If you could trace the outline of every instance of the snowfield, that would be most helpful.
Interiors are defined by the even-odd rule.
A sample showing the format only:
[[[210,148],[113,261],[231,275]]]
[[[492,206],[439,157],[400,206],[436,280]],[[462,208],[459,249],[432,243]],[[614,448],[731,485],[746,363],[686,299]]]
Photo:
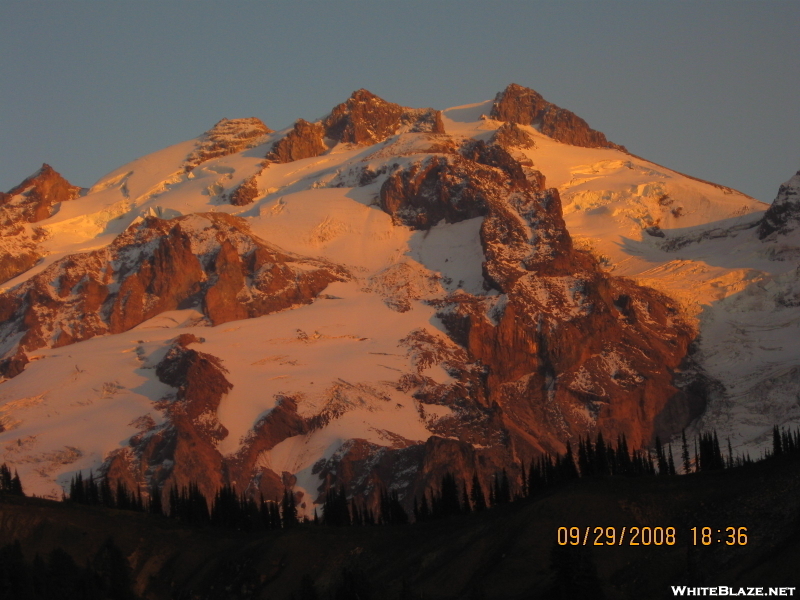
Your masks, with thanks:
[[[286,439],[258,456],[258,465],[297,477],[296,489],[315,495],[321,481],[313,466],[335,455],[353,438],[391,449],[426,442],[436,422],[453,415],[450,407],[422,404],[397,384],[404,375],[417,374],[442,387],[458,384],[440,362],[421,366],[403,339],[417,329],[447,341],[431,301],[453,294],[494,295],[484,283],[480,217],[417,231],[397,223],[378,206],[381,185],[392,171],[430,154],[434,141],[489,138],[502,124],[489,118],[491,101],[443,110],[445,134],[401,133],[371,147],[338,144],[321,156],[263,167],[263,155],[284,132],[265,134],[254,147],[202,162],[187,172],[185,162],[203,138],[180,143],[122,166],[98,181],[84,197],[68,203],[38,226],[46,230],[45,257],[32,269],[1,285],[3,291],[12,289],[67,255],[103,248],[144,216],[170,217],[219,211],[244,218],[255,235],[285,251],[342,265],[354,276],[352,281],[332,283],[314,302],[264,316],[212,326],[197,306],[166,312],[124,333],[102,336],[59,348],[32,351],[23,373],[0,384],[0,460],[19,470],[26,492],[58,499],[74,473],[98,468],[111,453],[127,446],[132,436],[157,429],[166,419],[160,401],[176,392],[157,378],[155,368],[178,333],[191,333],[205,341],[192,347],[219,358],[233,387],[218,406],[218,420],[229,432],[217,447],[227,457],[239,451],[253,427],[284,396],[295,398],[300,416],[334,415],[323,428]],[[716,429],[721,439],[730,438],[735,453],[759,454],[769,443],[772,425],[800,424],[800,283],[800,233],[759,240],[754,227],[768,206],[733,190],[694,179],[616,149],[579,147],[557,142],[531,127],[521,126],[535,141],[535,147],[515,150],[514,155],[544,174],[548,186],[559,190],[566,224],[576,246],[592,252],[606,271],[657,289],[678,300],[697,330],[696,361],[724,386],[710,397],[707,410],[686,432]],[[567,315],[579,315],[587,309],[571,277],[544,283],[533,278],[522,283],[543,307],[557,299]],[[226,195],[254,176],[259,195],[246,207],[228,204]],[[612,377],[636,375],[619,356],[612,352],[594,357]],[[582,370],[563,385],[588,394],[600,385]]]

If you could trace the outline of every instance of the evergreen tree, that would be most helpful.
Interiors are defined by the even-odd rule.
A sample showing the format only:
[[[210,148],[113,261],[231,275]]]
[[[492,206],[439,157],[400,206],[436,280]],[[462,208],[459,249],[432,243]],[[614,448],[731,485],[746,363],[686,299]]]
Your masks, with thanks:
[[[734,460],[732,451],[732,447],[730,438],[729,435],[727,439],[728,455],[728,467],[731,468],[734,466]]]
[[[416,518],[416,522],[423,522],[431,519],[432,514],[430,504],[428,501],[427,492],[423,491],[421,502],[420,502],[418,515]]]
[[[446,517],[460,514],[462,510],[459,498],[458,487],[454,475],[448,472],[443,475],[440,487],[440,495],[438,501],[434,506],[434,515],[438,517]]]
[[[153,481],[149,494],[149,504],[148,508],[150,513],[156,515],[163,515],[163,506],[162,502],[161,493],[159,489],[157,484]]]
[[[96,506],[100,504],[100,494],[99,487],[93,476],[93,473],[90,469],[89,478],[84,483],[84,492],[87,505]]]
[[[225,483],[217,492],[212,503],[212,507],[210,515],[210,523],[216,526],[238,529],[243,529],[244,520],[243,509],[241,500],[233,486]]]
[[[485,496],[476,471],[473,476],[472,486],[470,494],[470,498],[473,510],[476,512],[481,512],[487,508]],[[530,486],[530,479],[529,484]]]
[[[773,455],[777,456],[783,453],[782,441],[778,426],[776,424],[773,428]]]
[[[609,475],[609,466],[608,455],[606,449],[606,445],[603,438],[602,433],[598,431],[595,446],[594,458],[595,462],[595,471],[597,475],[604,476]]]
[[[20,478],[15,468],[14,476],[11,483],[11,487],[9,491],[12,495],[24,496],[24,494]]]
[[[683,464],[684,474],[687,474],[691,472],[691,464],[688,446],[684,429],[682,432],[682,458]]]
[[[504,468],[499,475],[495,473],[495,504],[505,504],[511,502],[511,498],[510,483],[506,469]]]
[[[699,460],[698,471],[722,470],[725,467],[719,445],[718,438],[716,432],[712,433],[708,432],[701,434],[699,442]]]
[[[725,464],[723,459],[719,442],[716,429],[713,433],[713,440],[714,462],[715,468],[721,470],[725,468]]]
[[[116,499],[111,487],[110,482],[108,477],[103,477],[98,484],[99,505],[111,508],[116,508]]]
[[[327,492],[323,507],[323,523],[327,525],[336,526],[347,526],[351,525],[351,517],[344,487],[337,490],[331,487]]]
[[[675,465],[674,460],[671,444],[669,446],[669,451],[667,464],[669,473],[671,475],[675,475],[677,474]]]
[[[623,433],[618,437],[616,453],[616,463],[618,467],[618,473],[626,475],[633,475],[633,465],[625,434]]]
[[[24,496],[24,494],[19,476],[16,470],[14,471],[14,475],[12,476],[10,468],[4,463],[0,467],[0,493],[4,493],[12,495]]]
[[[570,441],[568,440],[566,444],[566,450],[564,458],[562,462],[561,472],[562,478],[567,480],[579,477],[579,475]]]
[[[12,478],[10,470],[5,463],[0,466],[0,492],[9,492],[11,488],[12,482]]]
[[[669,470],[666,457],[664,453],[662,444],[659,436],[656,436],[656,452],[658,467],[658,471],[659,475],[665,476],[669,474]]]
[[[281,513],[282,525],[284,528],[293,527],[299,524],[299,522],[294,495],[288,488],[285,488],[282,502],[281,503]]]

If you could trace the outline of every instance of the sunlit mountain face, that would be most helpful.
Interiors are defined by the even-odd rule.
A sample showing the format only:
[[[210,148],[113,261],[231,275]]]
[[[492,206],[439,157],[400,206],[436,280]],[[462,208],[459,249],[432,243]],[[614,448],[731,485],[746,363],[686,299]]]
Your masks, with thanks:
[[[360,89],[323,119],[274,131],[257,119],[223,119],[202,135],[138,159],[106,175],[89,189],[74,187],[47,164],[0,199],[0,460],[18,471],[27,492],[56,499],[79,471],[161,495],[192,482],[209,497],[225,484],[253,497],[275,498],[291,489],[302,513],[311,516],[333,486],[374,506],[383,489],[395,490],[406,508],[446,472],[487,485],[504,468],[513,486],[522,485],[522,467],[546,453],[556,454],[588,435],[642,449],[714,428],[738,453],[755,452],[771,443],[772,427],[800,422],[797,329],[800,320],[798,175],[785,184],[771,207],[730,188],[691,177],[639,157],[532,90],[513,84],[489,101],[441,110],[401,107]]]

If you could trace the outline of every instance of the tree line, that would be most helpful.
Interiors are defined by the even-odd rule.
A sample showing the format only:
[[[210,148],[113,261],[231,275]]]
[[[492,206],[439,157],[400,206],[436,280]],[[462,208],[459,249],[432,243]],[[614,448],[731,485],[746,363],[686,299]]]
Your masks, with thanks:
[[[4,462],[0,467],[0,493],[10,494],[11,495],[24,496],[22,485],[18,474],[15,469],[13,477],[8,466]]]
[[[324,499],[320,513],[315,509],[313,519],[298,515],[294,493],[285,487],[282,497],[273,499],[257,498],[238,491],[231,484],[222,485],[210,502],[195,482],[170,488],[166,507],[162,502],[162,492],[155,484],[144,495],[140,489],[129,490],[121,480],[113,487],[107,477],[95,477],[91,471],[85,479],[80,471],[71,480],[62,501],[163,515],[191,525],[222,527],[248,531],[281,529],[307,523],[334,526],[400,525],[415,522],[425,522],[474,512],[532,497],[549,487],[564,482],[583,478],[624,476],[629,477],[676,475],[733,468],[755,462],[747,454],[734,457],[729,438],[725,449],[721,445],[716,431],[702,433],[695,438],[691,448],[684,431],[681,436],[680,454],[677,461],[671,443],[665,447],[657,436],[654,448],[630,450],[625,435],[619,435],[615,443],[607,443],[600,432],[593,440],[588,436],[578,438],[576,450],[569,441],[564,453],[544,453],[527,464],[517,464],[513,469],[518,475],[511,478],[506,468],[494,474],[486,486],[482,483],[477,472],[464,481],[448,471],[412,499],[412,511],[407,511],[398,489],[382,489],[377,506],[371,507],[364,497],[353,495],[349,498],[344,487],[330,487]],[[800,454],[800,427],[793,430],[776,427],[772,431],[772,450],[762,455],[761,459],[784,454]],[[19,475],[4,464],[0,466],[0,493],[24,495]]]

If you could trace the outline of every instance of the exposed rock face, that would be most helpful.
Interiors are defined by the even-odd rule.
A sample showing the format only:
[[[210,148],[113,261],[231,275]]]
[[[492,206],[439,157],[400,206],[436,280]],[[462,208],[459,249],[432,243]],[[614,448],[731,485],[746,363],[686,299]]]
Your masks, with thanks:
[[[289,437],[306,433],[312,428],[307,419],[298,416],[296,403],[289,397],[280,399],[276,407],[257,423],[248,439],[236,455],[222,456],[216,444],[228,436],[228,430],[219,422],[217,411],[222,399],[233,387],[226,377],[227,371],[218,358],[188,347],[192,344],[200,344],[204,341],[188,333],[177,337],[166,355],[156,367],[156,374],[161,381],[176,388],[175,393],[163,399],[157,406],[165,412],[165,424],[158,427],[153,426],[132,437],[128,448],[109,457],[103,468],[105,475],[114,482],[121,481],[134,490],[137,486],[152,489],[153,484],[161,490],[162,499],[166,504],[170,488],[196,483],[202,492],[210,499],[223,484],[235,485],[257,498],[261,495],[268,499],[280,498],[286,486],[292,487],[291,474],[280,474],[258,465],[259,455]]]
[[[296,122],[292,131],[276,143],[266,157],[268,161],[284,163],[320,155],[328,149],[325,139],[337,142],[364,145],[370,145],[380,142],[397,133],[414,132],[445,133],[440,112],[433,109],[412,109],[388,102],[363,89],[354,92],[347,101],[334,107],[330,115],[318,123],[310,123],[301,119]]]
[[[492,137],[492,142],[506,149],[510,147],[531,148],[535,148],[535,142],[533,138],[519,127],[516,122],[506,122],[498,129]]]
[[[578,146],[588,147],[625,149],[608,141],[603,133],[591,129],[585,121],[570,111],[559,107],[547,101],[534,90],[513,83],[497,95],[490,114],[491,118],[502,121],[534,126],[542,133],[562,142]]]
[[[22,372],[29,361],[27,355],[19,349],[16,354],[6,359],[0,360],[0,378],[10,379]]]
[[[0,284],[26,271],[36,264],[41,257],[37,244],[45,235],[43,230],[25,225],[47,219],[57,211],[61,202],[72,200],[80,194],[81,188],[72,185],[48,165],[43,163],[42,168],[7,193],[0,193]]]
[[[445,133],[440,112],[433,109],[411,109],[383,100],[363,88],[354,92],[347,101],[334,107],[331,113],[323,122],[325,128],[326,136],[339,142],[368,145],[380,142],[391,136],[401,132],[418,132]]]
[[[292,131],[276,142],[265,158],[269,162],[285,163],[321,155],[328,149],[323,139],[325,134],[323,125],[316,123],[311,123],[299,118],[295,123]]]
[[[41,257],[37,249],[36,238],[31,236],[21,227],[0,230],[0,235],[4,236],[0,242],[3,246],[0,250],[0,284],[5,282],[23,273],[35,265]]]
[[[156,374],[161,381],[176,388],[175,394],[162,400],[159,405],[166,415],[166,422],[160,427],[152,427],[131,438],[128,448],[111,456],[104,466],[105,476],[114,481],[123,481],[131,490],[138,487],[151,488],[154,484],[163,490],[165,503],[170,488],[186,486],[190,483],[196,483],[202,492],[211,497],[225,481],[222,457],[215,444],[229,434],[216,417],[221,398],[233,388],[224,375],[228,372],[217,358],[187,347],[201,341],[190,334],[177,337],[166,356],[156,367]]]
[[[230,376],[222,359],[202,351],[202,339],[186,334],[172,340],[154,375],[174,391],[151,406],[165,417],[159,426],[149,413],[133,421],[140,432],[105,458],[104,475],[133,489],[157,484],[165,495],[171,487],[196,482],[209,497],[224,483],[255,497],[276,498],[300,479],[310,501],[321,502],[330,487],[342,487],[376,509],[385,486],[400,490],[407,508],[448,471],[469,482],[476,473],[486,491],[493,475],[506,468],[514,487],[520,480],[520,466],[543,452],[563,452],[565,440],[601,432],[609,441],[624,433],[630,447],[647,446],[659,434],[666,439],[702,412],[709,384],[688,356],[694,331],[682,318],[675,303],[659,293],[603,272],[590,254],[576,249],[565,226],[558,190],[547,188],[544,175],[514,157],[516,149],[534,147],[534,137],[520,123],[532,124],[560,141],[586,146],[615,147],[576,116],[549,103],[533,91],[513,85],[499,95],[492,116],[506,121],[489,140],[479,123],[475,141],[444,134],[438,111],[407,109],[360,90],[316,124],[300,120],[271,149],[261,173],[248,177],[226,199],[242,207],[259,197],[258,183],[293,193],[301,188],[375,186],[329,195],[276,202],[271,212],[245,211],[249,219],[274,218],[272,232],[284,224],[317,232],[297,245],[326,251],[327,231],[354,233],[346,244],[363,242],[364,253],[387,251],[387,258],[353,264],[360,277],[357,294],[377,294],[394,314],[372,298],[360,305],[342,297],[348,308],[320,307],[326,327],[336,310],[365,310],[353,341],[382,355],[379,373],[349,383],[306,359],[273,363],[303,365],[303,376],[268,384],[271,410],[255,417],[241,439],[232,440],[216,413],[235,382],[249,391],[253,374]],[[0,296],[0,382],[25,370],[28,350],[63,346],[95,336],[126,331],[165,311],[194,307],[213,325],[256,317],[313,301],[331,282],[351,279],[350,272],[332,263],[294,256],[255,237],[241,218],[220,213],[196,214],[165,220],[155,209],[101,249],[66,257]],[[253,119],[218,122],[186,160],[186,169],[271,139],[262,122]],[[378,147],[307,162],[309,177],[269,166],[321,155],[337,143],[361,146],[387,141]],[[3,197],[0,212],[10,206],[33,218],[56,207],[23,190]],[[295,442],[308,443],[298,473],[272,471],[299,467],[283,455]],[[421,231],[396,231],[369,205],[377,188],[377,202],[397,226]],[[332,245],[328,256],[356,256],[351,245],[344,254]],[[313,391],[305,386],[312,373],[323,373]],[[16,220],[13,224],[31,238],[37,232]],[[472,220],[460,226],[431,229],[438,224]],[[351,312],[334,328],[352,327]],[[310,356],[325,358],[342,345]],[[394,429],[396,413],[408,427]],[[796,198],[796,184],[783,196]],[[301,346],[312,340],[300,331]],[[223,456],[219,447],[238,448]]]
[[[456,155],[427,157],[391,174],[381,188],[380,206],[400,224],[425,230],[443,218],[448,223],[483,216],[480,237],[486,259],[483,268],[487,286],[498,290],[499,296],[474,296],[463,292],[433,303],[452,340],[444,340],[418,329],[401,341],[417,371],[400,377],[397,388],[417,399],[423,419],[428,406],[446,406],[453,415],[427,423],[434,435],[422,444],[397,437],[389,448],[354,438],[313,468],[322,480],[318,502],[330,487],[342,488],[375,510],[386,481],[403,490],[401,497],[407,507],[426,490],[435,489],[446,471],[467,482],[475,473],[486,491],[494,474],[506,468],[514,488],[522,478],[518,466],[544,452],[563,452],[565,440],[599,432],[612,441],[624,433],[631,447],[649,446],[657,434],[665,438],[683,427],[703,409],[703,392],[690,385],[679,387],[679,371],[684,368],[694,331],[681,317],[676,303],[654,290],[603,273],[592,256],[574,249],[565,226],[557,190],[546,189],[543,175],[523,167],[496,140],[491,144],[473,142],[463,145]],[[453,377],[453,384],[439,383],[424,374],[434,364]],[[309,420],[312,429],[331,416]]]
[[[228,197],[228,200],[230,204],[238,206],[244,206],[250,204],[258,195],[257,175],[248,178],[232,191]]]
[[[382,186],[380,192],[380,207],[398,222],[416,229],[428,229],[443,219],[447,222],[452,223],[483,215],[487,209],[487,201],[483,194],[484,190],[473,185],[473,179],[468,175],[478,175],[481,169],[470,164],[458,157],[454,160],[449,157],[432,157],[420,163],[413,164],[410,168],[399,171],[390,176]],[[462,183],[461,187],[448,186],[446,182],[452,177]],[[486,174],[494,175],[493,171],[486,169]]]
[[[800,223],[800,170],[790,180],[780,186],[777,197],[764,215],[758,226],[758,235],[761,240],[774,233],[785,234],[795,229]]]
[[[516,191],[535,193],[540,180],[529,181],[519,164],[503,149],[497,145],[488,146],[481,141],[465,145],[460,155],[431,157],[395,172],[385,181],[380,190],[380,206],[398,222],[416,229],[428,229],[443,219],[449,223],[486,215],[490,202],[501,203],[506,194]]]
[[[102,334],[125,331],[164,311],[195,305],[200,307],[213,324],[272,313],[299,303],[309,303],[331,282],[348,278],[346,270],[324,261],[305,259],[285,253],[252,235],[243,219],[223,214],[209,213],[164,220],[150,217],[130,227],[107,248],[64,258],[19,286],[0,295],[0,347],[5,355],[17,345],[24,349],[61,346]]]
[[[187,157],[185,163],[185,171],[190,171],[203,162],[242,151],[259,145],[265,142],[268,135],[273,132],[260,119],[252,117],[239,119],[223,119],[216,123],[213,128],[205,132],[193,151]]]
[[[505,468],[513,480],[521,479],[521,473],[511,454],[497,446],[484,449],[476,449],[470,444],[459,440],[433,435],[425,443],[389,448],[376,445],[362,439],[353,439],[344,444],[333,456],[318,463],[314,469],[323,481],[322,489],[344,489],[349,497],[360,499],[362,507],[368,507],[378,515],[380,510],[380,495],[388,482],[402,489],[401,500],[410,512],[415,499],[419,500],[424,493],[430,497],[431,490],[438,490],[442,478],[447,472],[470,482],[476,473],[486,496],[494,474]],[[319,502],[324,500],[326,494],[320,493]]]
[[[680,319],[677,304],[655,291],[603,273],[590,255],[575,250],[565,226],[557,190],[544,190],[541,176],[528,180],[519,164],[498,146],[475,143],[464,147],[460,157],[434,157],[393,173],[381,189],[381,207],[403,223],[416,228],[426,228],[442,218],[450,222],[484,215],[480,233],[485,257],[484,276],[488,285],[502,293],[499,297],[478,297],[460,293],[442,304],[439,314],[454,340],[467,350],[469,362],[486,368],[484,395],[461,389],[461,402],[483,404],[492,411],[494,432],[509,436],[514,453],[528,457],[540,451],[563,450],[563,440],[599,430],[610,440],[624,433],[634,446],[648,445],[656,434],[672,433],[685,424],[660,419],[660,432],[655,430],[656,417],[674,404],[691,401],[673,384],[674,374],[686,354],[694,331]],[[442,394],[429,385],[423,396]]]
[[[7,193],[0,193],[0,226],[6,226],[22,223],[34,223],[48,218],[56,211],[59,203],[74,199],[80,194],[81,188],[72,185],[51,167],[44,163],[40,170],[26,179],[20,184]]]

